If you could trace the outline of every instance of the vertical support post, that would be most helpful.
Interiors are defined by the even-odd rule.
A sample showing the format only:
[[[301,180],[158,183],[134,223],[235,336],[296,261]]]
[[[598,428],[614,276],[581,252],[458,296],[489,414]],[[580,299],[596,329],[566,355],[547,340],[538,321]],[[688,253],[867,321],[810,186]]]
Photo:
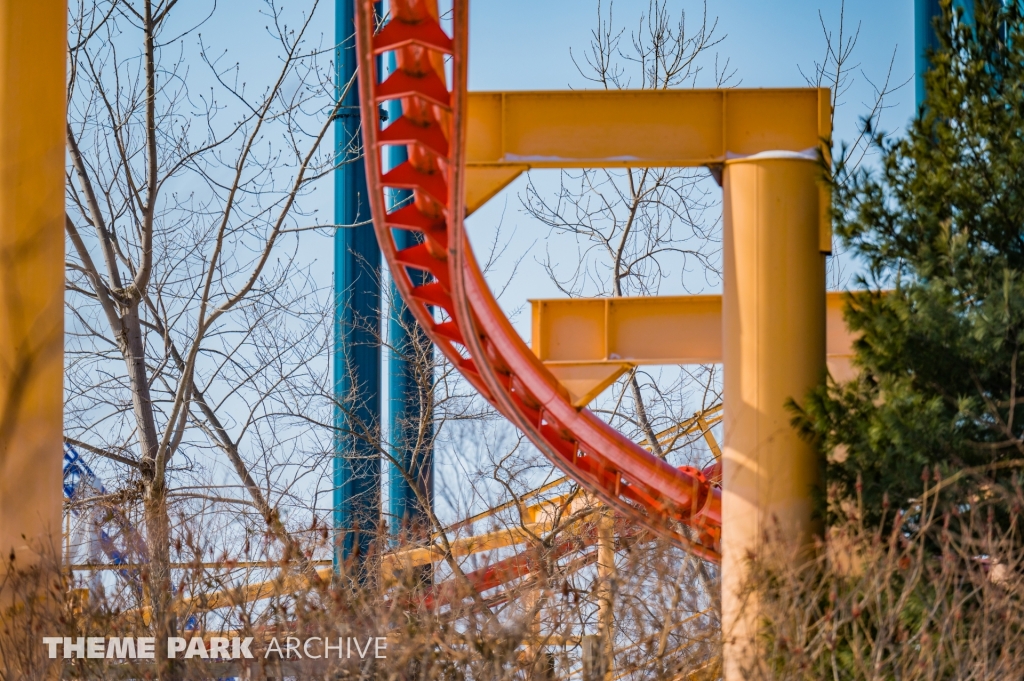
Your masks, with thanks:
[[[938,39],[933,22],[941,13],[940,0],[915,0],[914,10],[915,36],[915,82],[916,104],[919,111],[925,103],[926,97],[924,76],[930,67],[929,52],[938,48]],[[967,24],[973,26],[974,22],[974,0],[953,0],[954,11],[959,10],[963,11],[962,18]]]
[[[432,347],[392,282],[389,321],[389,428],[392,460],[389,470],[389,506],[391,535],[396,540],[403,536],[414,539],[430,531],[427,509],[433,502],[433,429],[431,420],[432,402],[432,367],[427,365]],[[395,236],[396,246],[399,250],[417,245],[417,234],[400,230]],[[416,272],[413,277],[427,278],[426,273]]]
[[[926,97],[924,76],[930,67],[928,53],[938,48],[938,41],[934,26],[934,20],[941,12],[939,0],[915,0],[914,7],[915,51],[915,82],[916,104],[919,111],[923,105]]]
[[[333,360],[333,376],[335,405],[334,522],[337,539],[335,564],[354,558],[358,564],[368,555],[378,531],[380,518],[381,468],[377,445],[380,423],[380,250],[371,224],[364,162],[353,153],[360,145],[358,89],[352,79],[356,71],[354,28],[354,0],[336,0],[336,59],[337,95],[343,99],[335,125],[335,223],[339,225],[334,236],[335,294],[335,318]]]
[[[598,520],[598,541],[597,570],[599,579],[598,606],[598,632],[600,649],[599,653],[600,663],[596,678],[602,681],[611,681],[614,677],[614,605],[616,588],[615,545],[615,520],[611,509],[605,509]]]
[[[525,642],[522,653],[524,661],[523,665],[527,672],[526,678],[539,680],[551,678],[551,667],[553,660],[546,648],[542,643],[543,604],[540,583],[531,586],[523,593],[518,598],[520,610],[527,619],[525,627]]]
[[[820,236],[820,168],[817,162],[786,152],[771,152],[728,162],[724,171],[724,272],[723,293],[724,429],[722,507],[722,622],[726,681],[738,681],[754,676],[759,659],[756,638],[760,610],[754,594],[741,595],[749,574],[748,556],[763,548],[765,535],[807,546],[815,529],[811,519],[813,489],[820,484],[820,463],[814,449],[800,438],[790,424],[791,416],[785,405],[789,397],[798,400],[823,379],[825,368],[825,265]]]
[[[41,549],[58,559],[61,551],[63,362],[64,278],[64,178],[66,109],[67,7],[64,1],[38,2],[0,1],[0,556],[6,562],[13,554],[16,568],[27,567],[38,560]]]
[[[601,669],[601,654],[600,637],[597,635],[583,635],[581,639],[581,681],[603,681],[603,673]]]

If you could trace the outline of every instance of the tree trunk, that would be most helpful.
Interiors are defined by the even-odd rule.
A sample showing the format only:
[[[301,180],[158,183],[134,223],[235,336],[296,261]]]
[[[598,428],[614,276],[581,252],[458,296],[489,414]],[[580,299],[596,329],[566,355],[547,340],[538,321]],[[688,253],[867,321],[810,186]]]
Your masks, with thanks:
[[[147,533],[149,561],[144,579],[146,598],[151,609],[150,629],[156,640],[155,652],[158,677],[161,681],[174,681],[179,678],[175,661],[168,659],[167,650],[168,638],[178,635],[176,617],[172,607],[173,603],[172,585],[169,564],[169,520],[165,487],[162,483],[145,482],[144,508]]]
[[[151,612],[150,629],[156,640],[156,650],[158,677],[161,681],[171,681],[178,678],[176,666],[167,656],[167,639],[176,635],[176,618],[172,607],[173,595],[170,568],[170,526],[167,503],[166,479],[163,470],[169,457],[158,457],[159,443],[145,357],[145,346],[137,303],[132,303],[122,318],[122,351],[127,367],[141,453],[140,467],[144,491],[144,510],[148,557],[148,564],[143,573],[144,600]]]

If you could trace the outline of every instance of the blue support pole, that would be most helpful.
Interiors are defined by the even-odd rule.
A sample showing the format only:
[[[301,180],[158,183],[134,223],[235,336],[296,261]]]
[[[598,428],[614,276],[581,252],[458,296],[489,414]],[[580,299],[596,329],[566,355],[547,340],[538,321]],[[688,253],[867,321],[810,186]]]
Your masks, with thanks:
[[[335,405],[334,478],[334,524],[336,535],[335,564],[353,560],[358,567],[371,550],[379,528],[381,493],[381,468],[378,446],[381,401],[380,390],[380,251],[370,219],[364,163],[353,152],[361,145],[358,91],[354,83],[345,94],[344,89],[356,70],[354,30],[354,0],[336,0],[336,60],[337,96],[344,96],[335,125],[336,169],[334,173],[336,231],[334,239],[334,269],[335,319],[332,363]]]
[[[389,318],[389,339],[391,347],[389,358],[389,429],[393,459],[389,471],[389,505],[391,534],[396,540],[403,535],[414,538],[424,533],[430,526],[426,508],[433,502],[433,428],[428,416],[432,402],[430,369],[421,363],[432,347],[397,291],[392,284],[392,303]],[[395,237],[399,249],[417,245],[415,235],[405,232]]]
[[[938,38],[935,30],[934,21],[941,13],[939,0],[915,0],[915,82],[916,102],[918,110],[924,105],[926,97],[924,75],[930,67],[928,54],[938,48]],[[962,10],[962,20],[972,27],[974,23],[974,0],[953,0],[954,10]]]
[[[915,82],[916,104],[919,111],[923,105],[926,97],[924,75],[930,67],[928,54],[938,48],[938,39],[934,27],[934,20],[941,13],[939,0],[915,0]]]
[[[399,543],[402,538],[414,539],[424,534],[430,525],[425,506],[433,503],[433,429],[429,415],[432,405],[432,376],[425,372],[433,371],[422,364],[425,354],[432,351],[432,345],[423,333],[395,287],[391,284],[390,293],[388,378],[389,384],[388,411],[391,460],[389,468],[389,528],[393,543]],[[405,230],[394,230],[394,237],[399,250],[418,244],[418,234]],[[392,168],[408,160],[405,147],[389,147],[388,164]],[[393,206],[411,199],[411,192],[404,190],[392,191],[390,198]],[[399,101],[389,102],[389,120],[395,120],[402,115]],[[411,272],[415,282],[418,278],[427,279],[425,273]],[[394,55],[389,56],[389,68],[394,68]]]

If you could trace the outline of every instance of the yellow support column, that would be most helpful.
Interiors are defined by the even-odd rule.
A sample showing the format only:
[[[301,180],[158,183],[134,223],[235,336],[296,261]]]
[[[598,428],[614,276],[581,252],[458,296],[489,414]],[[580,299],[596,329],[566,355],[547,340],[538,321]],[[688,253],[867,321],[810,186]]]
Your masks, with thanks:
[[[598,624],[600,671],[599,680],[604,681],[614,681],[614,632],[617,572],[615,564],[615,519],[610,509],[606,509],[598,519],[598,557],[597,566],[599,583],[598,592]]]
[[[62,0],[0,0],[0,554],[5,562],[14,554],[16,567],[26,567],[38,559],[38,550],[53,551],[59,558],[61,525],[64,244],[64,180],[66,101],[66,2]]]
[[[760,659],[755,640],[760,611],[755,598],[740,596],[748,574],[748,555],[761,549],[765,533],[775,537],[779,531],[787,540],[805,544],[812,535],[811,490],[821,480],[816,454],[790,426],[792,415],[784,406],[787,398],[801,399],[825,372],[825,278],[821,214],[823,194],[819,181],[821,170],[816,160],[789,152],[769,152],[727,162],[724,173],[724,274],[723,291],[724,429],[722,507],[722,622],[726,681],[752,678],[751,669]]]

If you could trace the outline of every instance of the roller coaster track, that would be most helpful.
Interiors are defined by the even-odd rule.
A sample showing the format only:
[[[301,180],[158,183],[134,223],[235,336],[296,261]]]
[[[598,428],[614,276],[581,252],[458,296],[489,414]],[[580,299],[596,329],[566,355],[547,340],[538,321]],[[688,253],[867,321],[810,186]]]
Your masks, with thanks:
[[[696,467],[677,468],[645,450],[586,409],[574,407],[567,391],[534,355],[502,312],[474,257],[464,228],[466,168],[468,0],[454,0],[451,37],[441,27],[436,0],[392,0],[389,21],[378,29],[373,0],[357,0],[356,27],[360,102],[370,207],[378,241],[400,294],[427,335],[476,390],[540,449],[562,471],[618,512],[707,560],[718,562],[721,519],[719,489]],[[409,160],[385,172],[382,162],[382,147],[405,146]],[[411,190],[412,200],[388,212],[385,189]],[[401,102],[402,116],[381,127],[380,106],[395,99]],[[398,251],[392,230],[409,230],[421,236],[419,244]],[[385,53],[394,53],[396,68],[384,79],[381,67]],[[445,75],[445,59],[450,60],[451,85]],[[439,321],[430,307],[442,311]]]

